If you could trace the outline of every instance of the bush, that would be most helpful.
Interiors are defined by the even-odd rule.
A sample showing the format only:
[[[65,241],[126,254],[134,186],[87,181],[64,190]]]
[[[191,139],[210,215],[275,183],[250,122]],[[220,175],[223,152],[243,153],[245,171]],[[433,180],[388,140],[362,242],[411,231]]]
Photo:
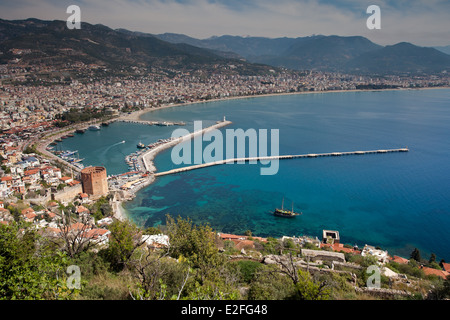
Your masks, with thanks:
[[[287,299],[295,295],[296,290],[291,280],[287,277],[283,275],[279,274],[276,266],[270,266],[262,265],[258,272],[254,277],[250,284],[248,295],[248,300],[282,300]]]
[[[248,283],[252,282],[251,281],[254,277],[257,271],[261,269],[262,268],[262,264],[258,262],[254,261],[246,260],[242,260],[235,263],[237,263],[241,278],[244,282]]]
[[[423,270],[419,269],[417,263],[415,263],[412,259],[408,264],[404,264],[393,262],[388,263],[386,266],[394,271],[398,273],[404,274],[422,279],[425,277]]]

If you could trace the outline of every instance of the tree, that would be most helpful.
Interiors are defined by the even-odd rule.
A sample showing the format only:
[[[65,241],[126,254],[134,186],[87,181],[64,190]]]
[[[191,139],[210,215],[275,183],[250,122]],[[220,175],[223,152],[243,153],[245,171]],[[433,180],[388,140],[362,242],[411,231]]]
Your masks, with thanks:
[[[185,257],[191,264],[192,268],[198,268],[202,280],[204,280],[210,272],[212,272],[225,262],[224,257],[219,254],[216,244],[216,235],[208,225],[202,226],[194,226],[189,218],[185,220],[180,217],[179,216],[177,222],[171,217],[167,215],[167,222],[168,234],[170,241],[171,256],[177,258],[181,256]]]
[[[329,298],[330,292],[326,281],[320,282],[315,282],[312,278],[310,273],[302,270],[298,270],[298,280],[295,286],[297,290],[297,295],[300,300],[326,300]]]
[[[436,262],[436,255],[433,253],[431,253],[429,261],[430,264],[434,262]]]
[[[183,298],[192,299],[238,299],[239,293],[235,286],[238,277],[230,271],[226,264],[227,261],[225,256],[220,254],[216,244],[218,240],[215,232],[207,225],[197,226],[193,225],[190,219],[184,219],[179,216],[176,222],[172,217],[167,216],[167,231],[170,241],[170,245],[167,251],[171,257],[177,258],[187,262],[192,271],[183,294]]]
[[[58,236],[54,237],[49,235],[48,239],[54,243],[60,246],[61,250],[67,253],[70,258],[74,258],[82,252],[88,250],[96,245],[94,238],[94,234],[89,232],[91,228],[88,222],[88,218],[85,217],[78,221],[71,217],[71,213],[62,211],[62,217],[61,222],[57,225],[60,231]]]
[[[420,262],[421,261],[421,257],[419,249],[415,248],[412,252],[410,256],[410,258],[418,262]]]
[[[287,299],[295,295],[296,288],[293,285],[291,279],[278,272],[278,266],[274,265],[262,265],[258,272],[255,275],[253,279],[250,283],[248,294],[248,300],[280,300]]]
[[[104,256],[111,266],[114,271],[119,271],[123,269],[135,250],[145,242],[141,240],[142,231],[138,227],[127,220],[124,221],[116,220],[108,227],[111,234],[108,248],[103,251]]]
[[[0,225],[0,299],[70,299],[79,291],[68,288],[65,271],[68,265],[68,259],[64,252],[56,250],[45,241],[36,231],[29,228],[22,229],[23,226],[16,224],[6,226]]]
[[[111,215],[113,211],[111,204],[109,202],[109,198],[107,197],[101,197],[89,208],[91,213],[96,220],[99,220],[103,218]]]
[[[447,276],[445,280],[443,281],[439,281],[439,283],[431,290],[427,296],[428,301],[429,300],[440,300],[449,299],[450,297],[450,276]]]
[[[297,265],[291,252],[286,255],[273,257],[279,267],[270,272],[284,275],[291,280],[294,289],[294,293],[291,298],[303,300],[323,300],[328,299],[330,292],[327,281],[317,282],[313,280],[309,272],[301,270]]]
[[[158,252],[151,252],[145,249],[141,250],[136,250],[133,256],[136,256],[130,259],[127,264],[133,276],[137,281],[135,290],[129,290],[130,294],[133,299],[148,300],[179,299],[182,293],[186,283],[189,278],[191,270],[182,259],[176,260],[168,258],[168,254],[162,251]]]

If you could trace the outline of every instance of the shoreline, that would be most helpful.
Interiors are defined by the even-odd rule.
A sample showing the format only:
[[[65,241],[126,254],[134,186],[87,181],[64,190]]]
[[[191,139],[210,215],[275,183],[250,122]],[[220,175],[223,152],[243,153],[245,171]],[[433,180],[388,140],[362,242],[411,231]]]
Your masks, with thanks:
[[[141,110],[135,111],[130,114],[123,115],[119,116],[116,120],[121,120],[140,121],[142,120],[147,121],[151,121],[149,120],[140,119],[142,115],[156,111],[174,107],[178,107],[187,106],[212,102],[219,102],[231,100],[243,99],[258,98],[280,96],[311,94],[331,93],[366,92],[400,91],[430,90],[435,89],[450,89],[450,87],[422,87],[420,88],[397,88],[375,89],[360,89],[338,90],[309,91],[293,92],[288,92],[272,93],[264,94],[246,95],[212,99],[181,103],[175,103],[163,105],[156,107],[152,107]]]
[[[174,107],[191,106],[191,105],[232,100],[242,99],[259,98],[279,96],[297,95],[306,94],[337,93],[373,92],[392,91],[412,91],[419,90],[442,89],[450,89],[450,87],[422,87],[420,88],[398,88],[376,89],[361,89],[339,90],[308,91],[296,92],[287,92],[263,94],[238,96],[212,99],[203,101],[197,101],[182,103],[162,105],[158,107],[147,108],[142,110],[135,111],[130,114],[120,116],[115,120],[123,120],[140,121],[142,115],[156,111]],[[156,172],[156,168],[153,164],[154,158],[161,152],[179,143],[170,142],[171,145],[151,153],[149,160],[151,164],[150,167],[155,171],[153,171],[150,179],[141,185],[128,190],[132,197],[121,201],[117,204],[117,212],[114,216],[116,215],[122,219],[129,219],[127,210],[123,207],[123,203],[131,200],[135,197],[137,192],[153,183],[156,179],[152,174]],[[144,156],[140,156],[141,160],[145,165],[144,157],[148,154],[144,154]]]

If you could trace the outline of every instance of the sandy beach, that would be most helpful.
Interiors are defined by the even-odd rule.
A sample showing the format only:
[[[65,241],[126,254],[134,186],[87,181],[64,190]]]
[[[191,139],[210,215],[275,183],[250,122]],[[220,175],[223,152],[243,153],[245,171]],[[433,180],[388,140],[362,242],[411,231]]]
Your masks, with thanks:
[[[127,114],[119,116],[116,120],[122,120],[137,121],[142,120],[141,117],[144,114],[155,111],[168,108],[178,107],[215,102],[231,100],[242,99],[258,98],[276,96],[286,96],[291,95],[312,94],[336,93],[359,92],[370,92],[393,91],[406,91],[419,90],[442,89],[449,89],[450,87],[426,87],[422,88],[402,88],[380,89],[367,89],[337,90],[312,91],[294,92],[272,93],[268,94],[248,95],[238,96],[197,101],[182,103],[175,104],[175,103],[163,105],[158,107],[154,107],[148,108],[141,110],[132,112],[131,114]]]

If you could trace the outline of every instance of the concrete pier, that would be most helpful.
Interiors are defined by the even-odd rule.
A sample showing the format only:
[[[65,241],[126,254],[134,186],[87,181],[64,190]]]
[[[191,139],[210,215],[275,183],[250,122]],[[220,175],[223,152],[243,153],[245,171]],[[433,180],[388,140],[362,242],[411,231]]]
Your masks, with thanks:
[[[173,125],[183,126],[187,123],[183,122],[178,122],[158,121],[142,120],[124,119],[120,119],[118,120],[114,120],[110,122],[118,122],[133,123],[149,125],[166,126],[175,126]]]
[[[247,161],[268,160],[294,159],[297,158],[309,158],[324,157],[335,156],[358,155],[399,152],[407,152],[410,150],[407,148],[400,148],[398,149],[375,150],[361,151],[337,152],[314,154],[287,155],[275,156],[256,157],[246,158],[241,158],[227,159],[219,161],[201,164],[195,165],[174,169],[168,171],[156,173],[154,175],[155,177],[173,174],[181,172],[193,170],[207,167],[217,165],[239,162]]]
[[[153,160],[156,155],[162,151],[172,147],[184,141],[195,138],[196,136],[201,135],[209,131],[223,127],[228,125],[232,123],[231,121],[221,121],[216,123],[216,124],[198,131],[193,132],[185,136],[175,139],[171,141],[158,146],[145,152],[138,157],[138,161],[140,161],[145,169],[145,171],[154,172],[156,169],[153,164]]]

